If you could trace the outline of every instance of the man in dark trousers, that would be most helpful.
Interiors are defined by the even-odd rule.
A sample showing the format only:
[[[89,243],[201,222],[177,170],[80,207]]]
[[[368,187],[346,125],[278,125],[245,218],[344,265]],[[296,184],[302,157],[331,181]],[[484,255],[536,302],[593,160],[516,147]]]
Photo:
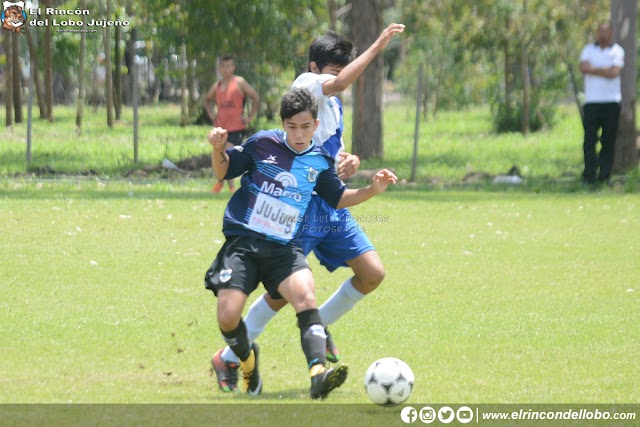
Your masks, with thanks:
[[[619,45],[612,42],[613,35],[611,25],[608,21],[599,25],[597,32],[597,41],[584,47],[580,59],[580,71],[584,74],[585,86],[584,124],[584,171],[582,177],[584,183],[592,185],[598,182],[605,183],[609,181],[613,164],[615,143],[621,106],[621,85],[620,72],[624,65],[624,49]],[[601,146],[599,153],[595,152],[598,139],[598,132],[601,128],[600,140]]]

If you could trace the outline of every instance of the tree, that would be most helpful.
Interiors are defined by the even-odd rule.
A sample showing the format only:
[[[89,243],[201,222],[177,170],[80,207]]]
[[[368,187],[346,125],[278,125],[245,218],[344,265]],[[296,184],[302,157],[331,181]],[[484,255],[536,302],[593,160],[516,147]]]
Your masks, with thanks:
[[[105,77],[105,92],[107,103],[107,124],[109,128],[113,127],[114,117],[113,119],[114,101],[112,80],[111,59],[111,45],[110,28],[106,26],[103,30],[103,36],[105,56],[105,66],[106,70]],[[111,0],[106,0],[106,20],[110,20],[112,16],[111,11]]]
[[[10,33],[11,37],[11,57],[13,73],[13,98],[15,123],[23,123],[22,100],[22,74],[19,59],[20,54],[18,40],[18,35],[14,33]]]
[[[114,59],[114,97],[115,117],[116,121],[121,119],[122,109],[122,74],[121,65],[122,61],[121,56],[121,31],[119,26],[115,26]]]
[[[5,88],[5,123],[7,128],[13,125],[13,68],[11,58],[10,59],[12,46],[11,38],[14,34],[10,32],[5,32],[4,45],[4,50],[6,59]]]
[[[42,84],[40,80],[40,73],[39,64],[40,62],[35,45],[33,31],[26,31],[26,37],[29,51],[30,59],[33,65],[35,93],[39,108],[41,119],[45,119],[48,117],[46,104],[42,90]]]
[[[352,151],[362,159],[377,158],[383,158],[383,150],[382,93],[384,77],[383,60],[383,55],[378,55],[368,66],[359,78],[353,83],[353,112]],[[360,52],[366,50],[376,39],[383,29],[382,8],[382,0],[352,0],[351,25],[354,44]]]
[[[636,46],[637,28],[637,0],[611,0],[611,19],[614,32],[614,40],[625,49],[625,64],[621,72],[622,95],[621,110],[618,132],[617,136],[613,169],[614,173],[622,173],[638,166],[638,150],[636,145],[637,133],[635,125],[635,109],[637,66],[637,50]]]
[[[79,135],[82,131],[82,122],[83,118],[85,94],[84,93],[84,75],[85,69],[86,47],[86,32],[81,32],[79,58],[78,75],[78,94],[77,103],[76,126],[76,130]],[[86,0],[81,0],[80,6],[81,10],[86,8]],[[83,15],[83,24],[86,24],[86,20]]]
[[[49,122],[53,122],[53,74],[52,47],[52,30],[49,24],[45,28],[44,46],[43,47],[44,51],[45,81],[45,101],[47,112],[47,119]],[[43,0],[44,6],[46,8],[52,7],[52,0]]]

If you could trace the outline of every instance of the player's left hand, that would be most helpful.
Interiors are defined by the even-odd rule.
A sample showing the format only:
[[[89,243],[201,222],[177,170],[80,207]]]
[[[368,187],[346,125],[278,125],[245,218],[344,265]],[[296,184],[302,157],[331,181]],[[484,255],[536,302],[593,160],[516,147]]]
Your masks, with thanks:
[[[347,179],[354,175],[357,171],[360,165],[360,160],[358,156],[343,151],[338,154],[340,158],[337,170],[338,176],[341,180]]]
[[[376,174],[372,179],[371,185],[377,193],[381,193],[385,191],[390,184],[396,184],[398,179],[396,175],[392,172],[387,169],[382,169],[376,173]]]

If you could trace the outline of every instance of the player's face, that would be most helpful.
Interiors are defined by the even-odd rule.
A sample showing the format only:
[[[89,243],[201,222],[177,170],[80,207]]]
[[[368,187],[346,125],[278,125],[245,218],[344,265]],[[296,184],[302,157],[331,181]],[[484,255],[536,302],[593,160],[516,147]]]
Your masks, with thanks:
[[[287,134],[287,142],[289,146],[297,152],[301,152],[307,149],[311,144],[313,135],[319,123],[319,120],[313,118],[312,113],[305,111],[283,120],[283,125],[284,129]]]
[[[232,76],[235,70],[235,64],[233,60],[224,60],[219,63],[218,68],[219,72],[222,76],[223,78]]]
[[[328,74],[336,76],[340,73],[344,67],[345,66],[339,65],[326,65],[321,71],[320,69],[320,74]]]

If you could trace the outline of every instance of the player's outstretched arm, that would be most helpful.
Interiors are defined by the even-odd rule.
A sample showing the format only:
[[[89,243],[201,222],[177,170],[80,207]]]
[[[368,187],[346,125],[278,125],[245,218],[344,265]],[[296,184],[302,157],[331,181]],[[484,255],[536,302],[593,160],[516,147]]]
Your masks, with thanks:
[[[229,157],[225,150],[228,137],[228,132],[224,129],[219,127],[215,127],[208,133],[207,138],[213,149],[212,154],[212,166],[217,177],[220,181],[224,178],[229,168]]]
[[[365,202],[376,195],[386,191],[389,185],[397,183],[397,176],[387,169],[383,169],[376,173],[369,186],[358,189],[348,189],[344,190],[343,194],[338,204],[337,209],[353,206]]]
[[[403,32],[406,27],[402,24],[393,23],[388,26],[380,35],[376,41],[365,51],[343,69],[340,72],[335,79],[329,80],[323,84],[323,92],[326,96],[341,92],[350,86],[362,73],[373,59],[386,48],[393,36]]]

